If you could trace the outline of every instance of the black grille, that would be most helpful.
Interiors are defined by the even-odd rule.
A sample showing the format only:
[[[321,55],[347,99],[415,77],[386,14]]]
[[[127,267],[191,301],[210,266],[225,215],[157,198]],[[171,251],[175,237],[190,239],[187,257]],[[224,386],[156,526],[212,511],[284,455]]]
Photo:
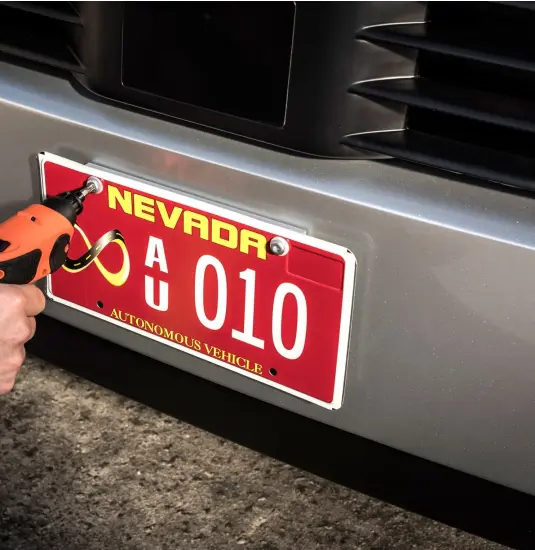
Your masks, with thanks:
[[[355,148],[372,151],[393,157],[507,185],[535,191],[535,27],[535,2],[429,2],[425,23],[372,26],[359,30],[357,38],[390,49],[402,47],[418,51],[416,77],[395,74],[390,78],[358,82],[351,88],[352,92],[373,101],[407,106],[407,114],[403,130],[347,135],[344,142]]]
[[[83,72],[83,67],[78,54],[78,46],[82,29],[82,22],[74,2],[0,2],[0,52],[14,58],[23,59],[72,72]]]

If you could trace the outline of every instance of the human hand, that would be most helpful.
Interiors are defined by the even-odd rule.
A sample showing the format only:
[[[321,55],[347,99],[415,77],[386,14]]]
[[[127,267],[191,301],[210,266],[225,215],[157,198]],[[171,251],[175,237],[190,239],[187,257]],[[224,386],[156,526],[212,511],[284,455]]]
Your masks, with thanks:
[[[32,285],[18,285],[0,284],[0,395],[5,394],[12,390],[16,376],[25,359],[25,350],[24,345],[34,336],[36,325],[35,316],[43,311],[45,304],[45,298],[40,289]]]

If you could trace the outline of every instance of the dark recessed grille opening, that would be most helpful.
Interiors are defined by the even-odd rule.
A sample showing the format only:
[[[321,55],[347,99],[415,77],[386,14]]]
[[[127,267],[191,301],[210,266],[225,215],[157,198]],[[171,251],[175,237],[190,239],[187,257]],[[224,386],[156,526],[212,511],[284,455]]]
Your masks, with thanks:
[[[418,76],[430,79],[438,83],[453,83],[460,87],[515,98],[523,98],[529,100],[533,99],[533,91],[535,84],[535,50],[533,58],[533,71],[526,71],[508,67],[504,65],[480,62],[431,52],[422,51],[419,55],[418,62]]]
[[[470,145],[476,145],[485,149],[496,151],[501,151],[517,155],[532,156],[535,149],[535,134],[516,130],[503,126],[481,122],[457,116],[447,115],[437,111],[415,108],[411,108],[409,112],[408,125],[409,130],[415,131]],[[441,130],[437,134],[437,129]]]
[[[168,2],[136,2],[125,4],[123,44],[123,82],[126,86],[165,98],[240,117],[279,126],[284,125],[293,35],[295,6],[293,2]],[[151,25],[145,25],[150,13]]]
[[[428,17],[434,33],[445,40],[466,44],[473,51],[485,49],[499,60],[488,62],[425,50],[421,51],[418,60],[418,77],[439,86],[447,86],[450,90],[451,104],[459,104],[469,93],[474,99],[474,111],[461,116],[438,109],[424,109],[413,106],[408,109],[407,125],[409,129],[491,149],[524,155],[531,155],[535,145],[535,118],[533,122],[533,133],[528,132],[523,124],[535,111],[534,93],[535,87],[535,44],[532,34],[535,27],[535,11],[524,10],[500,4],[466,2],[453,5],[449,3],[431,2],[428,8]],[[523,60],[527,67],[520,68],[507,66],[506,56]],[[511,120],[496,121],[492,117],[507,112]]]
[[[394,78],[357,84],[354,91],[374,100],[402,102],[408,106],[405,130],[349,137],[348,143],[356,147],[381,152],[388,155],[512,186],[535,190],[535,101],[535,3],[479,2],[428,2],[427,23],[385,26],[365,29],[361,36],[386,48],[403,46],[418,49],[417,75],[413,78]]]
[[[77,33],[81,32],[81,21],[73,2],[0,2],[0,52],[14,57],[37,62],[53,67],[72,71],[81,72],[82,68],[76,48],[77,38]]]

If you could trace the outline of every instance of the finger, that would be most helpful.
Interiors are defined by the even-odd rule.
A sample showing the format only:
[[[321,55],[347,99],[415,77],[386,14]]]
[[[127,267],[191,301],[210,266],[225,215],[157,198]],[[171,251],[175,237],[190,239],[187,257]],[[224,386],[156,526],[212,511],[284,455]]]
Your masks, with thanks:
[[[17,370],[11,370],[13,371],[3,373],[0,377],[0,384],[7,384],[16,379],[16,377],[20,369],[15,369]]]
[[[0,384],[8,383],[16,379],[16,377],[20,370],[23,365],[10,365],[5,368],[2,366],[0,366]]]
[[[0,362],[0,378],[2,377],[14,375],[18,372],[25,360],[26,356],[26,351],[23,345],[19,345],[10,349],[10,353],[4,356]]]
[[[5,371],[1,373],[0,378],[0,394],[4,394],[9,392],[13,387],[16,381],[17,375],[20,369],[19,368],[8,371],[10,372]]]
[[[0,347],[4,348],[0,354],[1,356],[5,357],[6,353],[13,355],[13,350],[23,346],[33,337],[35,330],[35,318],[21,315],[17,318],[13,319],[8,329],[0,336],[1,340]],[[9,346],[7,350],[5,348]]]
[[[30,332],[28,338],[26,339],[24,343],[28,342],[30,340],[34,337],[36,330],[36,321],[35,317],[29,317],[28,319],[28,323],[30,328]]]
[[[22,285],[18,288],[23,292],[25,299],[25,312],[28,317],[33,317],[38,314],[42,312],[45,307],[46,303],[45,297],[42,291],[37,287],[33,285]]]
[[[15,377],[12,377],[12,378],[4,380],[0,379],[0,395],[4,395],[8,393],[13,389],[15,382]]]

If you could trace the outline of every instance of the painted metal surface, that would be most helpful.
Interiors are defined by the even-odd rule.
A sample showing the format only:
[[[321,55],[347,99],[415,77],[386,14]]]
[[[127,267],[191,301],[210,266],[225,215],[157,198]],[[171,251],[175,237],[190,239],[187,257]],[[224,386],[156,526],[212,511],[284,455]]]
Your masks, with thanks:
[[[359,263],[344,406],[331,412],[221,368],[202,363],[202,377],[337,427],[435,461],[534,494],[535,430],[535,293],[535,201],[451,178],[437,176],[389,163],[303,159],[251,146],[100,104],[79,95],[67,82],[0,64],[1,165],[0,216],[6,216],[40,196],[36,153],[46,150],[83,163],[91,162],[127,173],[134,173],[163,185],[307,229],[310,235],[351,249]],[[83,313],[51,302],[46,314],[190,372],[200,373],[201,360],[100,321]]]

